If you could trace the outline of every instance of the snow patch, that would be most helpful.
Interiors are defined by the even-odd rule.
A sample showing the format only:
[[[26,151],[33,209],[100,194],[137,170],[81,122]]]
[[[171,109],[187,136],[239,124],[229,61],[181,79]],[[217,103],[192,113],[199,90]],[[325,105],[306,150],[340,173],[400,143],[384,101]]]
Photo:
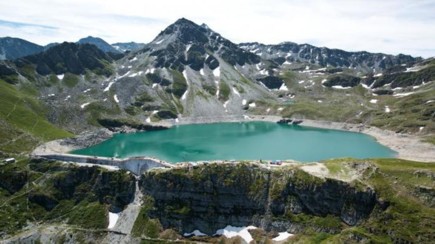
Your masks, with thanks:
[[[281,107],[276,110],[281,111],[285,108]]]
[[[245,99],[242,100],[242,105],[246,105],[247,104],[247,100]]]
[[[370,103],[375,104],[379,101],[376,99],[372,99],[371,98]]]
[[[113,213],[109,212],[109,224],[107,228],[110,229],[114,228],[119,218],[119,213]]]
[[[431,104],[429,103],[435,102],[435,100],[429,100],[425,102],[427,103],[425,104]]]
[[[353,87],[344,87],[340,85],[334,85],[336,86],[332,86],[332,88],[337,89],[349,89]]]
[[[271,109],[269,108],[265,111],[268,113],[269,113]]]
[[[377,73],[379,74],[376,74],[372,77],[380,77],[384,74],[381,73]]]
[[[235,94],[240,97],[240,94],[234,86],[232,89]]]
[[[226,108],[227,108],[227,106],[230,101],[231,100],[226,100],[228,101],[224,102],[223,107]]]
[[[83,90],[83,93],[86,93],[92,90],[91,89],[90,87],[88,90],[87,88],[84,92]]]
[[[186,233],[182,234],[186,237],[189,236],[207,236],[207,235],[198,230],[194,230],[194,231],[190,233]]]
[[[302,80],[297,83],[302,84],[306,81]],[[323,85],[323,80],[322,83]],[[326,81],[326,80],[325,79],[325,81]]]
[[[183,95],[182,94],[181,100],[185,100],[187,98],[188,90],[186,90]]]
[[[132,62],[137,61],[137,57],[135,57],[128,62]]]
[[[426,127],[419,127],[419,132],[420,132]]]
[[[317,100],[318,103],[323,103],[323,101],[321,100]]]
[[[49,94],[48,97],[54,97],[56,95],[54,94]]]
[[[407,93],[399,93],[392,95],[396,97],[401,97],[408,96],[415,93],[416,92],[409,92]]]
[[[370,89],[370,87],[363,83],[361,83],[362,87],[366,89]]]
[[[271,240],[275,241],[283,241],[293,236],[293,234],[286,232],[280,232],[278,233],[279,235]]]
[[[71,97],[69,94],[64,100],[65,101],[69,100]]]
[[[248,106],[251,108],[255,108],[256,106],[255,101],[254,103],[250,103]]]
[[[385,106],[385,112],[388,113],[391,111],[389,107],[390,106]]]
[[[59,80],[63,80],[64,76],[64,74],[60,74],[58,75],[57,76],[57,77]]]
[[[156,88],[158,85],[159,84],[155,83],[152,85],[152,88]]]
[[[205,76],[204,69],[200,69],[200,74],[203,76]]]
[[[417,66],[415,67],[406,68],[406,71],[404,72],[416,72],[422,69],[422,68]]]
[[[268,71],[263,69],[264,70],[260,70],[259,73],[262,75],[268,75]]]
[[[87,103],[83,103],[85,104],[80,105],[81,109],[83,109],[91,103],[89,102]]]
[[[185,79],[188,86],[189,87],[190,84],[188,79],[187,72],[185,69],[182,73]],[[188,92],[189,88],[188,87],[182,96],[181,99],[181,100],[185,100],[187,97]]]
[[[221,72],[220,71],[220,67],[218,67],[214,69],[213,72],[214,76],[216,77],[220,77]]]
[[[119,103],[119,100],[116,94],[113,96],[113,97],[116,103]]]
[[[156,42],[157,45],[162,43],[165,39],[164,38]]]
[[[284,82],[279,89],[281,91],[288,91],[288,88]]]
[[[149,116],[146,120],[147,123],[151,123],[151,118]]]
[[[105,92],[109,91],[111,87],[114,83],[114,81],[110,82],[109,82],[108,86],[102,91]]]
[[[230,225],[229,225],[222,229],[217,230],[215,235],[222,235],[228,238],[237,237],[235,236],[240,236],[246,243],[250,243],[253,239],[251,235],[248,230],[254,229],[258,229],[257,228],[253,226],[243,227],[234,227]]]

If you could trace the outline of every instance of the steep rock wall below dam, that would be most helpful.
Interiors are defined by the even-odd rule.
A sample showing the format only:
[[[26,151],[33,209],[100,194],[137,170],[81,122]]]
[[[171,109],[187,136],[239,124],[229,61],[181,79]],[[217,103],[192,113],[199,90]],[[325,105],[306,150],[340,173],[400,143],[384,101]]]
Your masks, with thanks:
[[[140,187],[144,194],[151,196],[154,200],[153,210],[149,211],[150,217],[159,219],[164,228],[173,228],[183,233],[190,232],[197,229],[207,234],[214,234],[215,231],[228,225],[241,226],[255,225],[267,230],[284,231],[289,230],[296,233],[306,226],[306,217],[313,218],[313,223],[309,226],[318,230],[334,233],[339,231],[343,225],[356,225],[369,216],[374,208],[378,203],[376,193],[369,187],[354,184],[332,179],[324,179],[313,176],[297,168],[272,170],[251,164],[241,163],[237,164],[213,164],[174,169],[163,171],[152,171],[144,173],[140,180]],[[328,217],[329,223],[316,223],[316,217]]]

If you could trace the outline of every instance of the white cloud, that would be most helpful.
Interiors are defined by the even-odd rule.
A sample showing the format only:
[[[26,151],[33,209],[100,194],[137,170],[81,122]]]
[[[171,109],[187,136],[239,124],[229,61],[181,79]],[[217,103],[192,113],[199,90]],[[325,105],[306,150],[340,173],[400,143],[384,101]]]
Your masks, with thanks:
[[[235,42],[259,41],[265,43],[275,43],[289,41],[354,51],[363,50],[396,54],[403,53],[427,57],[435,55],[433,40],[435,33],[435,4],[433,0],[382,0],[332,0],[328,1],[318,0],[237,0],[206,1],[194,0],[179,1],[175,0],[143,1],[135,0],[114,1],[92,0],[65,0],[61,1],[47,0],[21,0],[19,1],[3,1],[0,5],[0,19],[7,21],[54,27],[58,29],[45,29],[37,26],[15,27],[0,25],[0,36],[16,36],[42,44],[57,41],[75,41],[82,37],[90,35],[101,37],[109,42],[128,41],[149,42],[164,28],[179,18],[185,17],[199,24],[204,23],[227,38]]]

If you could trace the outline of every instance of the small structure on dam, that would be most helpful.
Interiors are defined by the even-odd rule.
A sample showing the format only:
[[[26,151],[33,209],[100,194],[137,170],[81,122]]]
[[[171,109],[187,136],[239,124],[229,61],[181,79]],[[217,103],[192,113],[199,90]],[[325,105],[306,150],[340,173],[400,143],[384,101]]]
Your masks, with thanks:
[[[54,160],[68,162],[86,163],[90,164],[101,165],[115,166],[121,169],[124,169],[138,175],[153,168],[171,168],[175,166],[171,164],[157,159],[146,157],[134,157],[122,159],[116,158],[103,157],[93,156],[77,155],[73,154],[45,154],[41,155],[34,155],[34,157],[44,158]]]

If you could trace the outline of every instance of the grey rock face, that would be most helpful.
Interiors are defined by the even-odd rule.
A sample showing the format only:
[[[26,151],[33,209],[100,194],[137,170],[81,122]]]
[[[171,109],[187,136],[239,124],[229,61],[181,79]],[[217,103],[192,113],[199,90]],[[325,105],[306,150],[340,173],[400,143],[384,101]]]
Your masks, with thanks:
[[[143,193],[152,196],[155,200],[155,210],[150,213],[151,217],[159,219],[165,228],[174,228],[183,232],[190,232],[196,229],[208,234],[214,234],[215,231],[228,225],[239,226],[256,225],[268,230],[282,231],[287,230],[297,231],[301,229],[300,225],[293,223],[290,216],[301,213],[314,216],[322,216],[331,215],[339,218],[348,225],[356,225],[363,219],[367,218],[377,203],[375,191],[368,189],[359,189],[341,181],[329,179],[323,180],[297,170],[280,174],[255,166],[242,164],[232,165],[221,164],[196,166],[192,168],[176,169],[159,173],[149,172],[142,176],[140,183]],[[336,232],[336,229],[325,229],[322,231]]]

